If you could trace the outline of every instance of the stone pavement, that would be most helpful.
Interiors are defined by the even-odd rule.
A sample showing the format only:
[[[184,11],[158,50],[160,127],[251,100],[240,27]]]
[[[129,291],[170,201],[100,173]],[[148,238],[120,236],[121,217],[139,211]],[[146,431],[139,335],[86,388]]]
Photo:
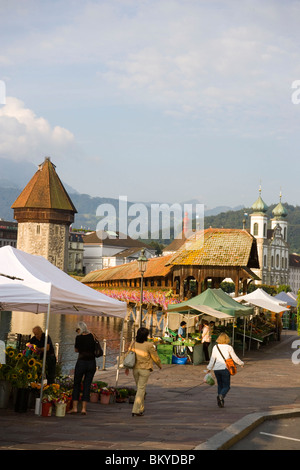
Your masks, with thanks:
[[[62,450],[151,451],[190,451],[227,448],[248,430],[266,417],[288,416],[300,413],[300,365],[292,363],[292,354],[297,352],[291,347],[293,341],[298,339],[296,332],[284,331],[280,342],[273,341],[257,350],[247,351],[242,358],[242,351],[235,351],[245,362],[245,368],[238,367],[238,374],[231,379],[231,389],[226,398],[224,408],[218,408],[216,400],[217,386],[209,386],[203,383],[205,365],[164,365],[161,371],[156,368],[151,375],[147,386],[146,409],[145,415],[141,417],[132,417],[131,412],[132,405],[125,403],[119,403],[108,405],[89,403],[87,415],[67,415],[63,418],[52,416],[47,418],[35,415],[33,409],[23,413],[15,413],[13,409],[0,410],[0,450]],[[116,370],[111,370],[97,372],[97,378],[115,386]],[[124,371],[120,371],[118,386],[135,386],[132,374],[126,377]]]

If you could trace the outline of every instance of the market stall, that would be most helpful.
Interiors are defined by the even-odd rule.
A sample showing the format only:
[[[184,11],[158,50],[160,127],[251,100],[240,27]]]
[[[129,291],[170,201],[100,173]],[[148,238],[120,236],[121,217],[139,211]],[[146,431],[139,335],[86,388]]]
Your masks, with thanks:
[[[185,357],[195,364],[203,363],[203,352],[201,340],[201,332],[197,332],[195,328],[196,324],[199,320],[206,319],[215,323],[212,335],[212,341],[209,350],[213,347],[214,341],[221,331],[227,331],[234,342],[234,326],[236,318],[245,317],[253,314],[253,308],[238,304],[233,299],[220,289],[208,289],[201,294],[193,298],[179,304],[168,306],[167,315],[167,333],[165,337],[160,339],[157,345],[158,353],[164,355],[163,360],[169,361],[172,354],[172,361],[176,363],[176,358],[180,359],[180,347],[185,350]],[[186,321],[187,327],[187,338],[183,341],[170,333],[177,331],[181,321]]]
[[[297,317],[297,300],[289,293],[282,291],[274,297],[277,301],[285,302],[286,303],[289,310],[285,310],[282,314],[282,317],[283,329],[289,329],[294,330],[296,329]]]
[[[249,294],[237,297],[234,299],[239,303],[251,305],[257,308],[257,314],[253,321],[249,322],[247,331],[244,332],[245,337],[249,339],[249,349],[250,349],[252,341],[255,341],[258,349],[261,344],[268,342],[273,337],[277,335],[280,328],[281,321],[278,317],[278,315],[282,315],[283,312],[288,311],[287,302],[273,297],[262,289],[259,288]],[[271,313],[271,317],[267,318],[263,312],[267,311]],[[239,329],[236,334],[240,334]]]
[[[41,313],[46,313],[45,344],[45,350],[47,345],[50,315],[54,313],[62,314],[108,316],[116,317],[124,319],[127,311],[127,304],[108,297],[100,293],[72,278],[41,256],[32,255],[10,246],[5,246],[0,249],[0,310],[10,310],[19,311],[22,316],[24,312]],[[43,356],[41,398],[43,393],[43,380],[45,376],[46,355]]]

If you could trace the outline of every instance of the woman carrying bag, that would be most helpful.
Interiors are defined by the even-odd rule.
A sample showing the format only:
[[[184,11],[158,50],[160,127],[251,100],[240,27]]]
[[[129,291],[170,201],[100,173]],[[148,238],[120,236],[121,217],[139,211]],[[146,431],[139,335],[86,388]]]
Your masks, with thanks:
[[[244,362],[239,359],[230,343],[230,339],[226,333],[221,333],[216,341],[218,343],[213,348],[211,357],[209,363],[207,367],[208,370],[213,370],[217,381],[218,389],[217,402],[219,407],[224,407],[224,399],[228,392],[230,388],[230,378],[231,376],[226,364],[226,360],[230,358],[236,363],[242,367],[244,366]]]
[[[137,388],[135,399],[132,410],[132,416],[143,416],[144,410],[144,402],[146,387],[150,374],[153,369],[153,362],[161,369],[162,367],[161,362],[153,344],[147,341],[149,330],[143,327],[138,329],[135,341],[130,347],[129,351],[135,351],[135,364],[133,368],[133,374]],[[125,369],[125,374],[129,375],[129,369]]]

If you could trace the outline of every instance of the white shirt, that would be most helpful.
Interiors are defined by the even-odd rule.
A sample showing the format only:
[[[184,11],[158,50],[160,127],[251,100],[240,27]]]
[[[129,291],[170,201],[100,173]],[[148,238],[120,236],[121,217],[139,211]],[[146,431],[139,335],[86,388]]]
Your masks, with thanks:
[[[232,346],[227,344],[218,344],[213,347],[212,353],[209,364],[208,363],[207,369],[210,370],[219,370],[226,369],[226,365],[224,360],[218,349],[218,346],[223,355],[226,361],[230,356],[236,364],[243,366],[244,362],[239,359],[237,355],[236,355]]]

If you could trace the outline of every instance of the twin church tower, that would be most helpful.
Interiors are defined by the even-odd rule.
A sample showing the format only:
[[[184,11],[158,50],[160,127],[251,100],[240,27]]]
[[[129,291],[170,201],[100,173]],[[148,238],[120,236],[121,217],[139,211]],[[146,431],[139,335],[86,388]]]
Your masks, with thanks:
[[[260,269],[256,270],[252,270],[256,273],[261,280],[260,283],[268,285],[289,285],[289,252],[287,240],[288,223],[286,219],[287,215],[287,211],[281,202],[281,193],[279,202],[272,212],[273,216],[269,227],[268,217],[266,213],[268,208],[262,199],[260,189],[258,198],[252,207],[253,213],[249,215],[251,219],[250,228],[250,233],[256,238]]]

